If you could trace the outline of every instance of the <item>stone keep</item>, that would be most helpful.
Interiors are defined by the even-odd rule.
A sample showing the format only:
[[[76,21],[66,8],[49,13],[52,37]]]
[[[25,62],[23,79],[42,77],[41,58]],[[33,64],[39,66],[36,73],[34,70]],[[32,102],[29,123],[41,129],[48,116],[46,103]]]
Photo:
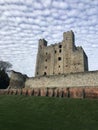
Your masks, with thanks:
[[[67,31],[69,32],[64,32],[63,37],[63,41],[57,44],[52,45],[48,46],[47,45],[47,41],[43,39],[40,39],[39,42],[38,51],[37,55],[36,68],[35,77],[39,76],[48,75],[56,75],[72,73],[88,71],[88,59],[82,47],[77,47],[75,46],[74,37],[74,33],[71,31]]]

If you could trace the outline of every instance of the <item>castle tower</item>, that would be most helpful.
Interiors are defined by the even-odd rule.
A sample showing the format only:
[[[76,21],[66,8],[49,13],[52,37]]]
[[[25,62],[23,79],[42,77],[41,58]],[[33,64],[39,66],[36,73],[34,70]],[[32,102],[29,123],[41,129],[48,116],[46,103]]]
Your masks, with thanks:
[[[74,41],[74,33],[71,31],[67,31],[69,32],[64,32],[63,37],[63,41],[57,44],[52,45],[48,46],[47,45],[47,40],[46,42],[43,38],[42,41],[40,38],[39,42],[37,58],[36,65],[36,69],[35,76],[50,75],[55,75],[71,73],[81,72],[88,71],[88,60],[86,55],[82,47],[76,47]]]

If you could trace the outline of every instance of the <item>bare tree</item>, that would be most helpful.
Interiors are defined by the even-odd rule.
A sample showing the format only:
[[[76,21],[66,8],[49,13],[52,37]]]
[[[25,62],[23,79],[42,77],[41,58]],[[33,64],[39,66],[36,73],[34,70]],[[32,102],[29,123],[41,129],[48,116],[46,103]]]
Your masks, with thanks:
[[[0,89],[6,89],[8,87],[10,79],[7,72],[9,69],[10,68],[12,67],[12,64],[6,61],[0,61]]]
[[[4,61],[0,61],[0,68],[1,72],[2,70],[6,71],[13,66],[12,65],[10,62]]]

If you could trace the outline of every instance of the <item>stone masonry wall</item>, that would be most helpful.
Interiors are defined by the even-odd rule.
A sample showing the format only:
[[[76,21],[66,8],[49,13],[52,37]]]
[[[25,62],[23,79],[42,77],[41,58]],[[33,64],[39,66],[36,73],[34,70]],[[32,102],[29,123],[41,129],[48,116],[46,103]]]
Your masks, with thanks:
[[[28,77],[27,76],[20,73],[19,72],[11,71],[10,81],[9,86],[9,88],[22,88],[26,86],[24,85],[26,80]]]
[[[85,72],[74,73],[62,75],[57,75],[47,76],[43,76],[31,78],[27,79],[25,83],[25,88],[42,88],[40,87],[49,88],[56,88],[54,87],[59,88],[74,87],[98,87],[98,71],[90,71],[92,72],[88,71],[90,72],[87,72],[83,73]]]
[[[36,69],[35,76],[51,75],[56,75],[65,74],[73,72],[73,73],[80,72],[88,71],[88,60],[86,55],[82,48],[83,47],[77,47],[75,46],[74,33],[72,31],[68,31],[63,34],[63,40],[60,42],[59,43],[47,46],[47,41],[43,39],[40,39],[39,42],[37,57],[36,65]]]

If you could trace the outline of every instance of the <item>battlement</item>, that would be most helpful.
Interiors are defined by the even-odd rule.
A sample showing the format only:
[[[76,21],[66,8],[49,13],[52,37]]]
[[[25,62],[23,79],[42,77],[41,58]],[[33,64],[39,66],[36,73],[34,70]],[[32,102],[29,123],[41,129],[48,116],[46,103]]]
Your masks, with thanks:
[[[40,47],[43,46],[47,46],[47,41],[44,39],[40,39],[39,41],[39,45]]]
[[[63,40],[66,41],[72,41],[74,44],[74,40],[75,36],[74,38],[74,33],[71,29],[71,31],[65,32],[63,34]]]
[[[36,71],[35,76],[50,75],[57,75],[71,73],[88,71],[88,60],[86,55],[82,47],[76,47],[75,44],[74,39],[75,39],[73,31],[63,32],[63,40],[57,44],[52,44],[54,45],[47,46],[47,41],[43,39],[40,39],[39,42],[38,52],[37,56],[36,67]]]

